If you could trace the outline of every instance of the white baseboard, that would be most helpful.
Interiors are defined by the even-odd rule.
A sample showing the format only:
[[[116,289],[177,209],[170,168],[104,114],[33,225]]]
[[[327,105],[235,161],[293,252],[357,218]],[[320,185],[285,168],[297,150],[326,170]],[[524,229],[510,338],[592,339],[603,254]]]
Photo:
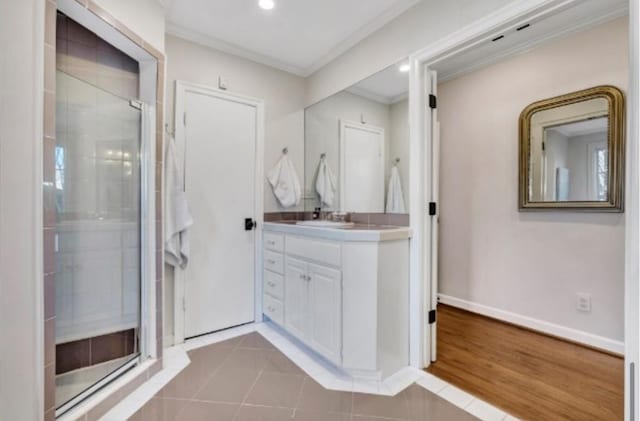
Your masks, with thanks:
[[[446,295],[438,294],[439,302],[448,305],[499,320],[530,329],[553,336],[575,342],[620,355],[624,355],[624,343],[597,335],[525,316],[488,306]]]

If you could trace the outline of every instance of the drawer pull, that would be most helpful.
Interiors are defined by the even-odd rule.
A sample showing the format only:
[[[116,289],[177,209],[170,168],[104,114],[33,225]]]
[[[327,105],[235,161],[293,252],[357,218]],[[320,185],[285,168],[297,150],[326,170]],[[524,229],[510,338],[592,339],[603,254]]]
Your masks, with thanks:
[[[275,283],[271,281],[270,281],[266,283],[269,285],[267,286],[274,287],[275,287]]]
[[[267,262],[272,265],[276,263],[276,261],[272,259],[268,259]]]
[[[272,246],[276,245],[275,244],[275,241],[271,240],[267,242],[269,243],[268,244]]]

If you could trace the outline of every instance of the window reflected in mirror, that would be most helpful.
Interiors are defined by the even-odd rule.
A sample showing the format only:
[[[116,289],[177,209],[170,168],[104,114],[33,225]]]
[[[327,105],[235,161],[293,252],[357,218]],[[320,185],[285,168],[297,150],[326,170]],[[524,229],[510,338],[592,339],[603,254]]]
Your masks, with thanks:
[[[521,117],[520,126],[521,165],[520,184],[521,189],[520,210],[571,209],[622,211],[623,165],[623,94],[615,87],[598,87],[538,102],[526,108]]]

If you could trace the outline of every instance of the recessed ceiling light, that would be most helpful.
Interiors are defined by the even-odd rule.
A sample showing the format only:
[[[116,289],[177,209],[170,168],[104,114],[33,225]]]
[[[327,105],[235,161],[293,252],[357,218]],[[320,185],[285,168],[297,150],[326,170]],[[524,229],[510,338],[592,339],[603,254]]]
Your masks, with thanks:
[[[258,3],[261,8],[265,10],[270,10],[274,8],[275,7],[275,3],[274,0],[259,0],[259,3]]]
[[[410,71],[410,67],[411,68],[409,63],[404,63],[400,65],[398,69],[399,71],[405,73]]]

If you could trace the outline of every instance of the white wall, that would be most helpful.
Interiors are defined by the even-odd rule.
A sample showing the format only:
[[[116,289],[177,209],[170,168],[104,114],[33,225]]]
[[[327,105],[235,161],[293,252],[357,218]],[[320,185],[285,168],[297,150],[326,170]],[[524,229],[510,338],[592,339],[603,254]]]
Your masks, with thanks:
[[[591,214],[570,212],[518,213],[517,206],[518,167],[518,117],[523,108],[532,102],[602,84],[612,84],[626,91],[628,84],[628,26],[624,17],[583,33],[571,36],[439,86],[439,115],[441,123],[441,217],[440,292],[461,299],[619,341],[623,340],[624,214]],[[577,292],[592,293],[593,309],[589,315],[575,310]]]
[[[342,55],[310,76],[309,81],[307,103],[312,104],[341,90],[405,58],[412,53],[479,19],[512,2],[515,0],[423,0],[362,41]]]
[[[401,158],[398,164],[398,168],[401,180],[403,192],[405,208],[409,210],[410,192],[409,186],[410,176],[410,168],[409,164],[410,146],[409,118],[408,109],[408,99],[391,104],[391,123],[389,155],[389,161],[391,162],[397,158]]]
[[[95,0],[95,2],[108,11],[117,19],[142,38],[148,43],[160,51],[164,51],[165,33],[165,24],[164,9],[158,0]]]
[[[42,418],[43,402],[43,353],[42,266],[38,241],[42,236],[41,173],[42,117],[44,34],[44,2],[39,0],[0,1],[0,112],[0,242],[0,388],[0,420],[37,420]]]

